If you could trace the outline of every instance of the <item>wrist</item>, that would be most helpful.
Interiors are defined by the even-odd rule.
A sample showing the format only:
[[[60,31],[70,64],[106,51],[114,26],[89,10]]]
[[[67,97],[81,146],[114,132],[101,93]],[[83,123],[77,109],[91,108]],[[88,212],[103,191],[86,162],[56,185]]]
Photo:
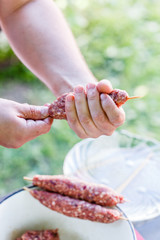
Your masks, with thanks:
[[[82,73],[76,74],[72,73],[71,75],[64,74],[58,75],[56,76],[54,73],[54,80],[53,77],[51,82],[50,80],[50,84],[49,87],[55,96],[58,96],[64,93],[71,92],[72,92],[74,88],[78,85],[81,85],[85,87],[88,83],[96,83],[99,81],[91,74],[93,73],[89,73],[83,74]]]

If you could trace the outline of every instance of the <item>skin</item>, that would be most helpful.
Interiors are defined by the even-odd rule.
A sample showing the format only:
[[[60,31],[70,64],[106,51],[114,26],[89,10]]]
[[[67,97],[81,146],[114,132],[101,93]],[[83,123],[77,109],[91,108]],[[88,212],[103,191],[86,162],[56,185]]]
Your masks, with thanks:
[[[114,132],[116,128],[123,124],[125,117],[123,109],[116,106],[111,98],[106,94],[112,91],[111,83],[107,80],[103,80],[98,82],[89,69],[77,46],[74,38],[62,14],[52,0],[0,0],[0,23],[4,32],[5,32],[12,48],[21,61],[42,81],[48,86],[55,96],[59,96],[64,93],[69,92],[74,92],[74,94],[69,94],[66,100],[66,112],[69,125],[81,139],[89,137],[95,138],[101,135],[110,135]],[[2,125],[0,119],[0,143],[4,137],[2,133]],[[22,144],[21,145],[30,140],[30,138],[21,137]],[[13,110],[13,114],[10,118],[16,118],[14,108]],[[5,129],[7,129],[7,113],[6,116],[6,125]],[[26,136],[23,133],[23,129],[21,129],[22,136]],[[45,121],[42,117],[38,120]],[[17,120],[17,130],[19,123]],[[37,131],[37,136],[40,135]],[[11,103],[11,109],[13,106]]]
[[[1,116],[0,125],[0,145],[1,145],[8,148],[17,148],[21,147],[24,143],[29,141],[42,134],[49,132],[53,119],[49,117],[48,116],[48,107],[46,106],[35,106],[26,104],[22,104],[12,101],[0,98],[0,107],[1,111],[0,118]]]

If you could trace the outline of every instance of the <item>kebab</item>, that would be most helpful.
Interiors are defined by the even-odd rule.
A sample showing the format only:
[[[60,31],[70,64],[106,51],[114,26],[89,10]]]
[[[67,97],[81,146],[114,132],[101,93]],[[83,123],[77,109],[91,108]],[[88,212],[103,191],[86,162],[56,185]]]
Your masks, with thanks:
[[[43,189],[31,189],[24,187],[33,197],[41,202],[45,206],[53,210],[70,217],[74,217],[87,220],[100,222],[105,223],[111,223],[121,219],[124,219],[121,212],[115,208],[111,208],[107,206],[114,206],[118,203],[122,203],[124,201],[122,196],[118,195],[112,190],[104,185],[96,184],[91,184],[74,178],[70,178],[63,176],[44,176],[36,175],[32,180],[35,185]],[[25,177],[24,180],[31,180]]]
[[[68,196],[72,198],[78,199],[97,204],[104,206],[114,206],[118,204],[118,203],[122,203],[125,201],[124,200],[123,196],[115,192],[114,190],[103,184],[99,184],[91,183],[81,180],[78,178],[74,177],[70,177],[63,175],[35,175],[32,179],[27,177],[24,177],[25,181],[26,180],[32,181],[33,185],[44,189],[48,191],[54,192],[63,195]]]
[[[66,93],[57,98],[54,102],[50,104],[49,109],[49,115],[55,119],[67,119],[65,109],[65,100],[68,93]],[[110,96],[117,106],[118,107],[122,106],[125,102],[131,99],[140,98],[137,96],[129,97],[127,92],[123,90],[115,89],[108,94]]]

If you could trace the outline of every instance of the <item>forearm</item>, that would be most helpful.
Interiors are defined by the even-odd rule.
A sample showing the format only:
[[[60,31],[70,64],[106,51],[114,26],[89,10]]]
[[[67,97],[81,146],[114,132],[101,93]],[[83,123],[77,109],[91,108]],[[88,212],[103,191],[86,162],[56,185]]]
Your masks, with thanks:
[[[16,54],[27,67],[40,79],[53,91],[55,95],[59,95],[64,92],[71,91],[77,84],[85,85],[89,82],[96,82],[96,80],[88,68],[77,46],[73,36],[63,16],[52,0],[33,0],[29,2],[26,0],[27,3],[11,12],[11,13],[5,16],[1,17],[1,24],[8,37],[10,43]],[[1,0],[2,3],[8,1],[4,0]]]

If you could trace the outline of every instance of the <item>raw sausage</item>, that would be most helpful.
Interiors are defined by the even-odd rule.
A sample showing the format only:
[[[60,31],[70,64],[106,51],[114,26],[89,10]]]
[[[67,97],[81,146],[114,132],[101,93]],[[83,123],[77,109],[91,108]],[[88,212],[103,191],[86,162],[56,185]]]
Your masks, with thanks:
[[[53,103],[50,104],[49,109],[49,113],[50,117],[53,117],[55,119],[68,119],[66,118],[65,105],[65,101],[67,94],[68,93],[64,94],[56,99]]]
[[[50,104],[49,109],[49,115],[55,119],[67,119],[65,109],[65,100],[68,93],[66,93],[56,99],[53,103]],[[108,94],[113,100],[118,107],[119,107],[124,104],[127,100],[137,98],[139,97],[129,97],[127,92],[123,90],[115,89],[109,94]]]
[[[53,210],[60,213],[70,217],[73,217],[87,220],[100,222],[105,223],[111,223],[121,219],[122,214],[116,209],[112,209],[104,207],[81,200],[75,199],[55,193],[41,190],[33,189],[34,190],[29,190],[30,194],[44,205],[52,210]]]
[[[105,185],[99,184],[89,183],[78,179],[78,178],[63,176],[65,175],[55,175],[51,176],[47,175],[35,175],[32,180],[33,181],[33,185],[40,187],[49,191],[51,191],[74,198],[79,199],[81,199],[89,202],[98,204],[104,206],[114,206],[119,203],[123,203],[124,201],[123,196],[117,193],[113,190]]]
[[[131,99],[140,98],[139,96],[135,96],[129,97],[127,92],[125,90],[115,89],[110,93],[108,95],[110,96],[117,106],[118,107],[120,107],[122,105],[127,101]]]
[[[58,229],[55,229],[53,230],[36,231],[28,231],[21,236],[21,238],[17,238],[17,240],[45,240],[43,239],[48,240],[60,240],[58,232]]]

